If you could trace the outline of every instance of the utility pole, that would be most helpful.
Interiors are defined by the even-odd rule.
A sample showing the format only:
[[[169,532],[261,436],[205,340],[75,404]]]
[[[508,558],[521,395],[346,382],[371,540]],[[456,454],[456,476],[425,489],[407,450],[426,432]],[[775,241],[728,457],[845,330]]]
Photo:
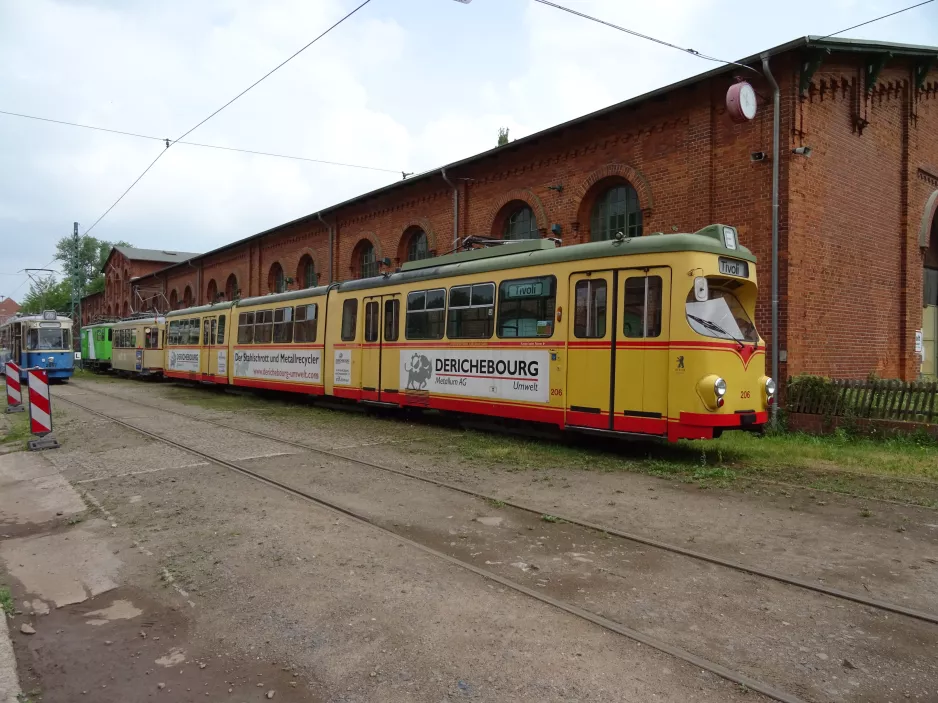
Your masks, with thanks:
[[[74,339],[79,341],[79,349],[81,348],[80,344],[81,326],[81,304],[82,280],[81,243],[79,233],[79,222],[73,222],[73,257],[72,274],[73,278],[72,293],[72,306],[71,315],[73,322],[73,328],[77,329],[77,334],[73,334]]]

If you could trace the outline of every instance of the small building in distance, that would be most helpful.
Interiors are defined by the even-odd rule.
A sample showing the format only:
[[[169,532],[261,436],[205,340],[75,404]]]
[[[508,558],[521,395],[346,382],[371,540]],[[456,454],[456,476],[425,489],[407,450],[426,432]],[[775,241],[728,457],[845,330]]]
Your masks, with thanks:
[[[159,301],[159,291],[149,291],[145,285],[133,284],[135,280],[177,263],[184,262],[199,255],[195,253],[119,246],[114,246],[100,271],[105,275],[105,288],[103,292],[87,295],[82,300],[82,325],[100,317],[113,318],[122,318],[137,312],[166,308],[170,301]],[[190,293],[189,302],[194,301],[194,295]]]
[[[20,307],[18,303],[13,299],[8,297],[0,301],[0,324],[2,324],[15,315],[19,311]]]
[[[449,252],[469,235],[511,239],[554,237],[565,245],[625,235],[697,230],[711,222],[736,225],[741,241],[757,254],[760,288],[756,325],[772,349],[772,170],[778,164],[778,346],[779,378],[806,373],[860,379],[871,373],[907,379],[938,374],[934,351],[938,295],[938,237],[935,223],[938,195],[938,47],[833,38],[804,37],[670,85],[428,172],[405,179],[183,261],[157,266],[150,272],[107,279],[106,306],[119,314],[143,299],[160,310],[374,275],[388,259],[392,270],[406,261]],[[780,88],[780,149],[773,154],[773,79]],[[745,111],[728,98],[741,81],[752,85]],[[116,252],[113,269],[120,270],[123,259]]]

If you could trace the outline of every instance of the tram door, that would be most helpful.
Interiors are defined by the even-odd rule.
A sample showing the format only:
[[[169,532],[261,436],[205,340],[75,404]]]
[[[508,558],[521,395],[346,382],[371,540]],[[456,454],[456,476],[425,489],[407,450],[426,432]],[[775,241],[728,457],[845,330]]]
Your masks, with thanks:
[[[613,308],[615,271],[595,271],[572,275],[570,281],[570,299],[568,309],[568,337],[566,398],[567,424],[602,429],[610,429],[610,379],[613,371],[612,352],[614,341]]]
[[[399,333],[400,321],[400,296],[384,296],[364,297],[364,341],[362,349],[362,396],[363,400],[383,401],[382,392],[385,388],[397,393],[399,371],[397,364],[400,352],[396,349],[392,350],[386,347],[386,342],[397,342]]]
[[[217,341],[219,321],[216,316],[203,317],[202,342],[200,353],[200,373],[203,381],[216,381],[215,376],[226,376],[227,368],[219,369],[219,349],[224,353],[226,349]],[[226,366],[226,362],[222,360],[222,367]]]
[[[665,434],[667,429],[669,353],[670,268],[650,268],[638,270],[619,270],[617,278],[615,363],[612,430],[653,434]]]

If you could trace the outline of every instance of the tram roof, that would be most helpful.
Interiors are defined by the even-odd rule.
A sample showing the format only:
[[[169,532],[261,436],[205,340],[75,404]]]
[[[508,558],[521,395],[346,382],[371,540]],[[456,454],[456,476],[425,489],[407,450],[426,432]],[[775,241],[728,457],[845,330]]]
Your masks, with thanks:
[[[704,228],[695,233],[653,234],[630,238],[616,239],[550,248],[542,246],[512,250],[509,245],[502,245],[486,256],[487,250],[455,253],[422,261],[423,266],[388,275],[348,281],[337,285],[340,291],[354,291],[403,283],[517,268],[522,268],[617,256],[624,257],[653,254],[693,252],[720,255],[756,263],[756,257],[749,249],[737,243],[737,249],[728,249],[724,244],[722,234],[724,225],[715,224]]]
[[[24,322],[50,322],[54,320],[46,320],[42,314],[34,314],[32,315],[14,315],[1,324],[3,325]],[[59,315],[58,314],[55,321],[62,323],[71,323],[72,321],[70,317]]]
[[[235,304],[231,301],[227,301],[187,308],[171,311],[166,314],[166,318],[187,316],[191,314],[198,314],[220,310],[230,309]]]
[[[140,317],[130,318],[113,323],[109,323],[105,326],[115,327],[128,326],[135,326],[141,324],[158,324],[166,321],[164,316],[148,316],[146,317]]]
[[[302,298],[314,297],[326,295],[329,286],[318,286],[304,289],[286,291],[282,293],[270,294],[242,299],[238,301],[238,307],[244,307],[254,305],[263,305],[269,303],[274,303]]]

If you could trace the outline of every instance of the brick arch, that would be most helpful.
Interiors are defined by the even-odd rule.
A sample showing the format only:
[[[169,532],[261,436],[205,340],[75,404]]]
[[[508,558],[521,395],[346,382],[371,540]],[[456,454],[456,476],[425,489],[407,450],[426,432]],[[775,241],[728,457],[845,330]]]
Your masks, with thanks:
[[[597,184],[604,180],[617,177],[628,181],[637,191],[643,213],[650,214],[654,207],[653,193],[648,180],[642,172],[635,168],[626,164],[616,163],[610,163],[588,174],[574,189],[574,195],[581,201],[587,197]]]
[[[428,247],[431,256],[439,254],[437,239],[429,219],[425,218],[417,218],[404,227],[401,233],[397,249],[397,262],[402,263],[407,261],[407,255],[411,237],[414,231],[418,229],[422,230],[425,234],[427,238]]]
[[[549,226],[546,211],[540,198],[529,189],[512,189],[496,200],[489,212],[487,220],[490,224],[490,235],[500,238],[503,233],[505,220],[510,216],[513,203],[523,203],[529,206],[534,214],[537,224],[538,230],[545,234]]]
[[[209,280],[206,289],[206,299],[209,304],[215,304],[218,293],[218,285],[216,280],[213,278]]]
[[[374,248],[376,260],[380,261],[384,256],[380,242],[374,232],[364,231],[358,233],[349,260],[349,272],[352,278],[358,278],[360,273],[358,260],[359,261],[363,244],[365,242],[371,243]]]
[[[919,230],[919,245],[922,250],[929,248],[933,223],[938,215],[938,190],[932,192],[927,201],[923,214]]]

